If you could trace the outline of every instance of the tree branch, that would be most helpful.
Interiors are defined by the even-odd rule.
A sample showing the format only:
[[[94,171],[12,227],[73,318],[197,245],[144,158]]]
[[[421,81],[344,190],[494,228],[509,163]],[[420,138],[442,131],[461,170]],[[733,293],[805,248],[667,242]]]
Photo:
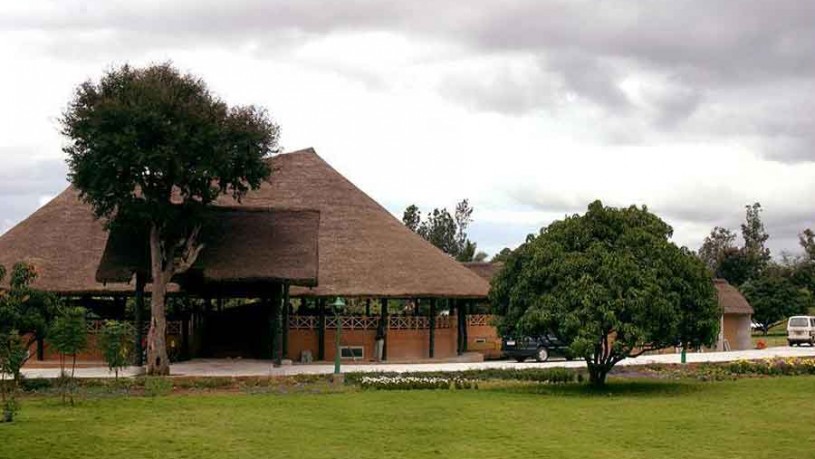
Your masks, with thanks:
[[[639,356],[646,352],[658,349],[658,348],[650,346],[651,347],[647,346],[646,347],[642,347],[638,352],[631,352],[628,356],[634,358]]]
[[[190,269],[197,259],[201,251],[204,248],[204,244],[197,243],[198,237],[201,229],[201,225],[196,225],[184,244],[181,255],[174,262],[174,268],[171,274],[182,273]]]

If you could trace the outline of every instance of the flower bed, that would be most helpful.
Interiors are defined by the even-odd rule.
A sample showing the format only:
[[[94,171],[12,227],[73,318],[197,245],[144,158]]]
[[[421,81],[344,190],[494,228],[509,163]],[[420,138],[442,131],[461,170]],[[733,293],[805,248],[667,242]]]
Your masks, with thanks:
[[[741,360],[733,362],[719,363],[707,363],[695,365],[650,365],[644,368],[647,372],[669,378],[693,378],[705,381],[712,381],[732,379],[736,379],[741,377],[815,375],[815,358],[775,358],[773,359],[751,360]]]
[[[438,377],[404,376],[364,376],[359,380],[360,387],[364,389],[385,390],[448,390],[452,389],[461,390],[478,389],[478,385],[476,381],[454,377],[450,378]]]
[[[747,361],[749,360],[742,360],[730,363],[728,369],[732,374],[741,375],[815,375],[815,359],[807,358],[779,358],[775,359],[770,359]]]
[[[454,372],[419,372],[407,374],[392,372],[385,372],[372,374],[368,373],[346,373],[346,383],[361,385],[362,379],[375,377],[404,378],[415,378],[480,381],[500,380],[537,382],[546,383],[569,383],[582,380],[582,374],[572,369],[564,368],[539,368],[513,369],[489,369],[469,370]]]

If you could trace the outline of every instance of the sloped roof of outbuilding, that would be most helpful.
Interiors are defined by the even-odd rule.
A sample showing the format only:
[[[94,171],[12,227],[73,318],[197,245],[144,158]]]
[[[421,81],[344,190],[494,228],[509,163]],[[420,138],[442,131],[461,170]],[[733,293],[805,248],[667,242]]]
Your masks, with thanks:
[[[462,264],[487,282],[491,282],[494,276],[503,268],[504,264],[503,262],[463,262]]]
[[[714,284],[716,288],[719,304],[722,308],[724,314],[753,314],[754,310],[746,299],[737,288],[728,283],[725,279],[714,279]]]

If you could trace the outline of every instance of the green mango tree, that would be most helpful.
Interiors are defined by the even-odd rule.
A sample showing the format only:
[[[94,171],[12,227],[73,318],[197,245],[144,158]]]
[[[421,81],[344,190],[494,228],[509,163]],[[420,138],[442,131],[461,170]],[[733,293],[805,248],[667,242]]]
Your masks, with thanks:
[[[650,351],[673,346],[695,347],[714,344],[719,331],[720,313],[712,280],[706,266],[692,252],[671,242],[672,228],[644,207],[611,208],[595,200],[585,214],[569,216],[542,229],[538,235],[530,235],[524,244],[507,256],[504,267],[493,280],[491,294],[492,305],[501,316],[499,324],[502,333],[529,336],[552,334],[567,344],[572,354],[586,361],[591,384],[604,385],[607,374],[619,361]]]

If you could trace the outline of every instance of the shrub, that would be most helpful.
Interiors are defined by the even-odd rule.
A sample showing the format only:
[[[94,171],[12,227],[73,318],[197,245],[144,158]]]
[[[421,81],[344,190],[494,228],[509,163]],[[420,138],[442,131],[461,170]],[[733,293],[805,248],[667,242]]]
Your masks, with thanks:
[[[64,403],[67,396],[70,400],[70,404],[74,404],[73,392],[75,385],[73,380],[76,364],[76,355],[86,347],[87,341],[87,332],[85,318],[85,309],[80,307],[70,307],[62,310],[55,320],[51,328],[50,335],[51,344],[60,354],[60,363],[62,378],[62,399]],[[69,376],[65,371],[65,359],[67,355],[72,357],[71,372]]]
[[[20,383],[20,387],[23,391],[28,392],[35,392],[47,390],[52,388],[53,384],[52,380],[43,378],[32,378],[34,379],[23,378]]]
[[[28,356],[28,353],[18,333],[13,329],[9,334],[0,334],[0,405],[2,405],[2,416],[1,420],[4,422],[11,422],[19,408],[16,398],[19,387],[19,383],[23,379],[20,371]],[[12,375],[12,379],[6,383],[6,374]]]
[[[101,332],[99,343],[109,369],[115,373],[115,379],[118,379],[119,371],[129,365],[131,361],[135,331],[134,327],[129,322],[113,321],[111,320],[106,322]]]
[[[19,405],[17,401],[15,396],[12,395],[3,400],[2,405],[2,417],[0,417],[0,422],[12,422],[15,415],[19,409]]]

